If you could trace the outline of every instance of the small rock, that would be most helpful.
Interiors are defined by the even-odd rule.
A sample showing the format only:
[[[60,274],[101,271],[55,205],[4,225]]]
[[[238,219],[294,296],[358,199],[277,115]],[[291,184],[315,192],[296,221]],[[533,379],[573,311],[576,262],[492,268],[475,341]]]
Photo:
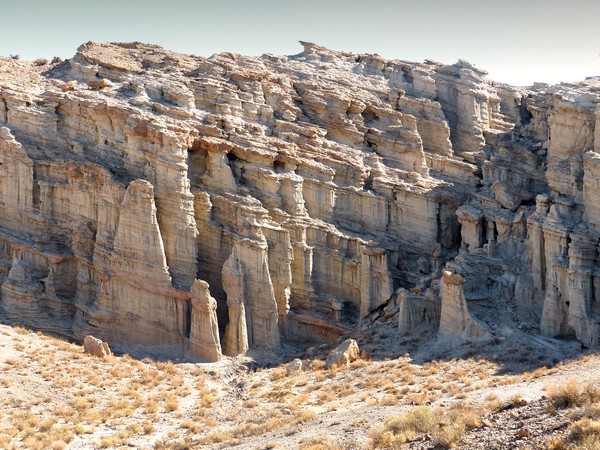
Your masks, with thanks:
[[[106,79],[100,79],[98,80],[91,80],[87,81],[87,85],[91,88],[97,90],[112,86],[112,82]]]
[[[384,318],[387,319],[388,319],[398,314],[399,310],[399,306],[391,305],[384,308]]]
[[[517,438],[520,439],[524,439],[530,436],[530,432],[528,428],[522,427],[524,428],[519,429],[517,433]]]
[[[65,82],[60,84],[59,87],[63,92],[72,91],[76,89],[77,85],[77,81],[75,80],[71,80],[67,82]]]
[[[305,371],[310,369],[312,364],[312,360],[308,359],[304,359],[300,361],[302,362],[302,370]]]
[[[301,371],[303,365],[301,360],[297,358],[296,358],[289,363],[286,368],[287,369],[287,373],[290,374]]]
[[[486,428],[489,428],[493,426],[493,424],[490,420],[486,419],[483,419],[482,422],[482,426]]]
[[[89,335],[84,338],[84,352],[98,357],[104,357],[112,355],[112,353],[107,343],[101,340],[90,335]]]

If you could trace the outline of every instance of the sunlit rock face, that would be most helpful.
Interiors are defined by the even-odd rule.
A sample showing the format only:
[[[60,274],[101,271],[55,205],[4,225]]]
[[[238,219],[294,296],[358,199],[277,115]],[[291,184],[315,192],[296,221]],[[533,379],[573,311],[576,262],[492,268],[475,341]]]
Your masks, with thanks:
[[[489,338],[511,327],[555,337],[576,338],[589,347],[600,345],[600,125],[600,78],[574,84],[517,88],[492,82],[482,72],[464,61],[449,66],[431,61],[416,63],[334,51],[306,42],[300,55],[248,57],[225,53],[206,58],[177,54],[149,44],[87,44],[71,59],[51,66],[0,58],[0,310],[8,319],[82,339],[88,333],[113,343],[134,345],[151,353],[190,354],[213,361],[253,349],[277,350],[283,342],[329,342],[367,322],[362,320],[391,301],[399,305],[402,332],[428,326],[464,340]]]

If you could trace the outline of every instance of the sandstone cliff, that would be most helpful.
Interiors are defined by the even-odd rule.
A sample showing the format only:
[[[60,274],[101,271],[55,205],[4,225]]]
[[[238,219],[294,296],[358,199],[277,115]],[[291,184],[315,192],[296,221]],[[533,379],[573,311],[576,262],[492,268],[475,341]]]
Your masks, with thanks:
[[[278,348],[282,341],[329,342],[356,327],[369,314],[392,301],[400,304],[400,325],[407,333],[423,324],[468,339],[500,334],[506,326],[555,337],[574,337],[589,347],[600,345],[600,125],[600,78],[573,84],[517,88],[489,81],[483,72],[463,61],[450,66],[431,61],[416,63],[334,51],[306,42],[300,55],[248,57],[225,53],[206,58],[182,55],[143,43],[84,44],[71,60],[51,66],[0,58],[0,311],[10,319],[78,338],[91,334],[109,342],[135,344],[151,352],[192,353],[209,360],[255,348]]]

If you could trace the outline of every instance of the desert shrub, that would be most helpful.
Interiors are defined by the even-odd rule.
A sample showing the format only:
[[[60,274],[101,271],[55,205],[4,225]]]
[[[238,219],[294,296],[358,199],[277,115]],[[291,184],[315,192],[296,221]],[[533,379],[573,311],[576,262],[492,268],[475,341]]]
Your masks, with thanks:
[[[592,385],[581,387],[576,381],[571,381],[562,386],[552,386],[548,389],[550,402],[553,409],[559,408],[580,407],[571,414],[572,423],[569,427],[569,433],[567,437],[552,437],[546,441],[546,448],[550,450],[564,450],[568,449],[583,450],[600,450],[600,388]]]
[[[450,422],[462,423],[466,430],[480,428],[483,424],[482,419],[483,411],[472,406],[462,403],[458,403],[453,405],[448,414]]]
[[[568,450],[569,446],[563,437],[558,437],[555,436],[548,438],[545,443],[545,450]]]
[[[433,441],[437,449],[447,449],[455,447],[460,441],[464,435],[465,431],[465,424],[460,420],[456,422],[448,421],[450,422],[441,423],[432,433]]]
[[[585,442],[591,442],[595,441],[596,445],[600,445],[600,420],[595,420],[587,418],[584,418],[572,424],[570,428],[570,436],[571,440],[578,444],[581,444]],[[596,448],[600,448],[600,447],[593,447]]]
[[[383,423],[372,428],[369,432],[371,443],[374,448],[399,448],[403,443],[412,441],[422,434],[430,434],[433,441],[437,448],[452,448],[459,443],[467,429],[482,427],[481,412],[473,407],[462,403],[456,405],[448,411],[424,406],[414,408],[403,414],[390,417]]]
[[[389,417],[383,424],[375,426],[369,431],[369,435],[375,448],[381,448],[392,447],[414,439],[420,433],[429,433],[436,427],[438,420],[435,413],[431,408],[423,406],[414,408],[403,414]]]
[[[342,447],[337,443],[329,436],[318,436],[307,441],[309,442],[299,444],[299,450],[342,450]]]
[[[558,385],[552,385],[547,387],[548,398],[552,408],[557,409],[570,408],[582,404],[583,400],[583,390],[581,386],[577,381],[572,380],[564,384]]]

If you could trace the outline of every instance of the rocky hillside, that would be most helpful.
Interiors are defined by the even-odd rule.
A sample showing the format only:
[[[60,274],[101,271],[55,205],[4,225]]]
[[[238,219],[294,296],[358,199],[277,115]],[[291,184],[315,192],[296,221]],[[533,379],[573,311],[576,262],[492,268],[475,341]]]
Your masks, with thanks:
[[[600,77],[573,84],[517,88],[487,80],[484,73],[463,60],[450,66],[431,61],[416,63],[334,51],[306,42],[300,55],[248,57],[225,53],[206,58],[183,55],[141,43],[84,44],[71,60],[53,64],[0,58],[0,310],[10,320],[77,338],[91,333],[114,344],[127,344],[172,357],[186,354],[213,361],[254,348],[278,349],[282,342],[328,342],[355,330],[383,306],[398,312],[401,333],[428,328],[451,340],[503,339],[515,332],[576,339],[589,348],[600,344],[600,126]]]

